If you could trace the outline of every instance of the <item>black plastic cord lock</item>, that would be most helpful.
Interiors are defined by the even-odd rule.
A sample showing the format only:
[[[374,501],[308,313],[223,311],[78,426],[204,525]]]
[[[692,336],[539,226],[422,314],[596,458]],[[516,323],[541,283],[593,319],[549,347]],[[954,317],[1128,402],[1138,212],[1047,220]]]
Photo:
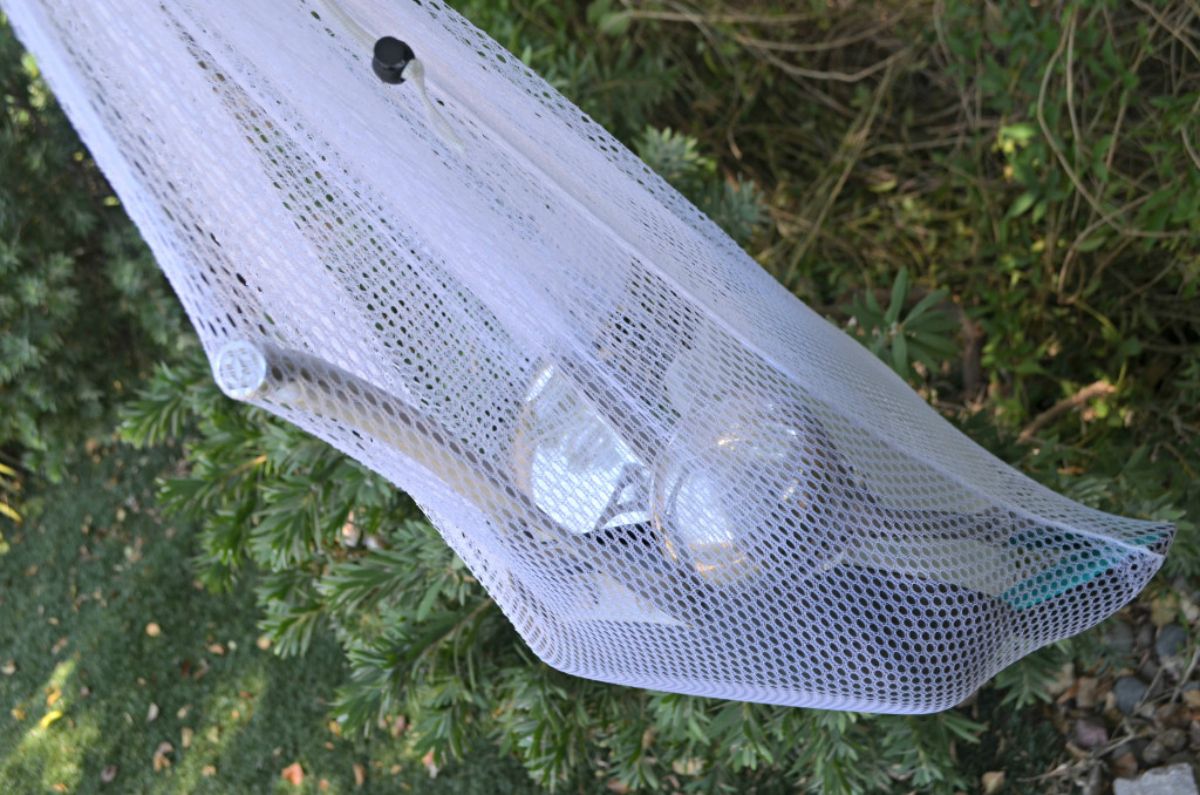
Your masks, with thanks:
[[[377,41],[374,47],[374,55],[372,65],[375,74],[384,82],[390,84],[399,84],[404,82],[403,71],[416,57],[414,52],[408,44],[391,36],[385,36]]]

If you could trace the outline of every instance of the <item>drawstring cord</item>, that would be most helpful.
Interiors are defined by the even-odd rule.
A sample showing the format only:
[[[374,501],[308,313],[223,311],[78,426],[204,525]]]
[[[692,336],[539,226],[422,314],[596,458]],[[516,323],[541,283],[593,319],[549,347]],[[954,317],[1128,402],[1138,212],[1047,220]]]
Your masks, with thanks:
[[[386,83],[397,84],[410,80],[414,83],[425,108],[430,125],[441,141],[458,154],[466,152],[466,144],[441,113],[429,96],[426,86],[424,63],[416,57],[411,48],[404,42],[389,36],[376,40],[334,0],[317,0],[325,9],[357,43],[362,49],[373,53],[372,66],[377,76]]]

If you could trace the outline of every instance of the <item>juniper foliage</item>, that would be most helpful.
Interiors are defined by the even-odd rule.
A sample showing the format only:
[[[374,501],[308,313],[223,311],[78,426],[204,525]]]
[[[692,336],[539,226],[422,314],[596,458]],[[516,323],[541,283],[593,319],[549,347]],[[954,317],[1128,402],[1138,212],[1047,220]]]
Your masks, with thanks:
[[[0,449],[54,478],[88,438],[108,436],[115,421],[115,407],[122,397],[155,362],[172,357],[189,339],[181,310],[162,275],[42,79],[34,59],[22,51],[6,25],[0,20],[0,317]]]

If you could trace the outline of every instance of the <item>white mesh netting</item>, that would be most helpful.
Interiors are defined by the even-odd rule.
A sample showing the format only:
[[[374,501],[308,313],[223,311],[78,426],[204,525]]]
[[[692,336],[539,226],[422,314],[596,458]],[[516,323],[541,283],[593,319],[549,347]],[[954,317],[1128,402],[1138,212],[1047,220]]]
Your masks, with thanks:
[[[1011,469],[957,432],[861,345],[805,307],[625,148],[503,49],[435,0],[216,0],[1,0],[169,277],[203,340],[222,388],[299,424],[387,477],[414,496],[542,659],[565,672],[617,683],[717,697],[883,712],[925,712],[953,706],[1005,665],[1036,648],[1092,626],[1134,596],[1161,564],[1174,528],[1101,514],[1054,494]],[[387,34],[406,40],[420,60],[401,85],[385,85],[372,71],[371,41]]]

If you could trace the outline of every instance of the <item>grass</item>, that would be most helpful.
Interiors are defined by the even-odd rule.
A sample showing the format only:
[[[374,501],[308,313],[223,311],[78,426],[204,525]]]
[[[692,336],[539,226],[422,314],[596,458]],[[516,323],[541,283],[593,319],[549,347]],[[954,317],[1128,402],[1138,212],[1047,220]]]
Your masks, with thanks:
[[[519,765],[486,748],[435,778],[384,731],[386,741],[342,738],[329,728],[327,702],[344,677],[345,657],[332,637],[319,636],[305,658],[284,660],[258,647],[257,609],[249,582],[243,582],[231,593],[216,596],[195,588],[191,559],[196,550],[192,526],[166,523],[153,509],[154,478],[173,462],[167,451],[138,452],[117,447],[96,449],[91,459],[73,467],[62,484],[32,489],[25,506],[37,515],[18,528],[3,520],[11,551],[0,556],[0,658],[6,675],[0,675],[0,789],[6,793],[346,793],[353,792],[488,793],[533,791]],[[306,775],[300,787],[283,780],[281,771],[298,762]],[[155,756],[162,742],[172,744],[160,759],[156,771]],[[365,773],[362,787],[356,786],[355,764]],[[108,766],[116,767],[112,782],[103,781]],[[152,622],[161,629],[156,637],[146,631]],[[190,729],[190,748],[182,739]]]

